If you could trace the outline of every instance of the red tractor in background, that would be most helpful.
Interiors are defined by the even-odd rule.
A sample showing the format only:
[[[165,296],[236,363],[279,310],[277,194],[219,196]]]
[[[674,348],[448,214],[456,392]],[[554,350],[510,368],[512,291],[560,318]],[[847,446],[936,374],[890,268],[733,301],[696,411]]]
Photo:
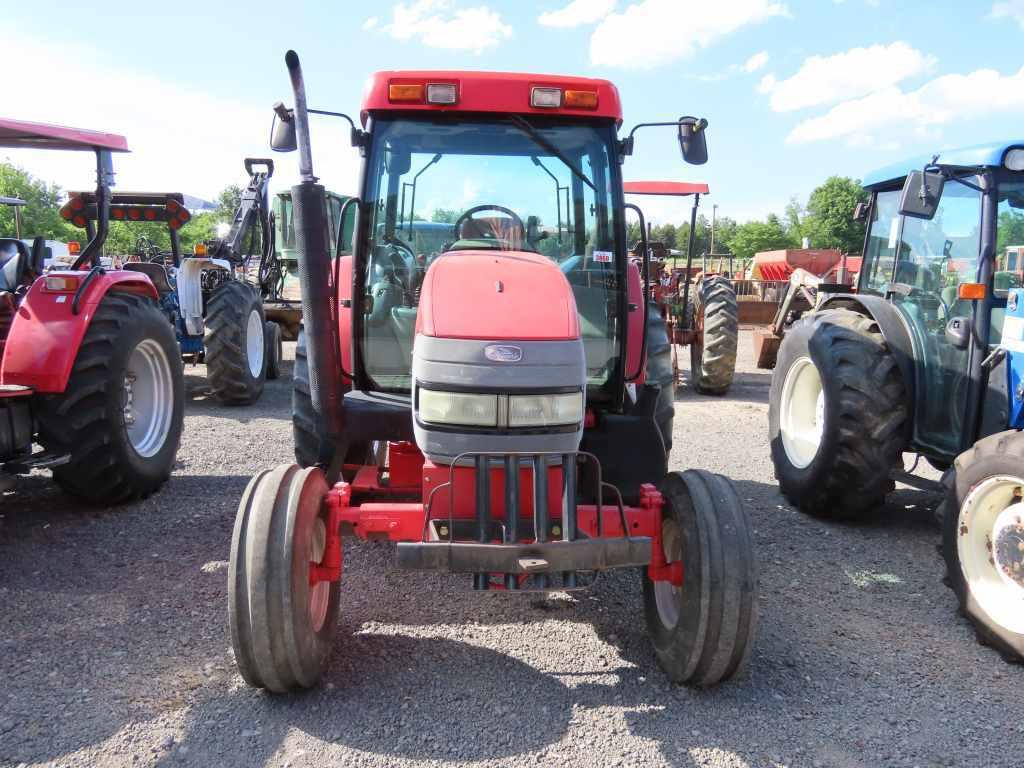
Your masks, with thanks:
[[[620,141],[621,108],[617,90],[609,81],[569,77],[475,72],[380,72],[371,77],[352,139],[363,158],[355,235],[351,255],[331,254],[322,188],[313,172],[306,97],[298,56],[289,50],[286,59],[295,97],[294,111],[277,104],[272,148],[299,151],[300,184],[292,188],[302,291],[307,378],[295,377],[295,434],[314,441],[310,466],[284,465],[260,473],[249,482],[236,517],[229,566],[229,617],[235,660],[246,683],[278,692],[315,685],[323,675],[334,640],[343,570],[342,538],[396,541],[399,568],[471,574],[474,589],[514,592],[581,589],[607,568],[640,569],[647,624],[657,658],[672,680],[705,687],[729,678],[744,667],[757,624],[757,582],[750,523],[731,481],[706,471],[668,472],[671,411],[658,421],[659,386],[648,383],[649,353],[666,342],[646,320],[647,246],[640,269],[627,259],[626,210],[622,186],[619,163],[632,151],[633,135]],[[441,212],[458,208],[439,250],[420,253],[401,232],[400,198],[423,205],[407,219],[441,219]],[[705,121],[686,117],[672,123],[687,162],[706,162]],[[569,191],[568,220],[552,231],[561,203],[547,170]]]
[[[721,275],[695,274],[693,259],[697,212],[701,195],[710,193],[706,183],[663,181],[635,181],[624,183],[625,194],[682,197],[693,197],[685,268],[673,267],[667,275],[660,270],[655,272],[655,280],[660,286],[654,297],[659,307],[659,313],[667,325],[671,351],[673,383],[679,383],[679,370],[676,345],[688,346],[690,350],[690,382],[697,391],[704,394],[721,395],[728,391],[735,374],[739,327],[736,293],[730,278]]]
[[[125,139],[117,135],[0,118],[0,147],[94,151],[97,164],[97,186],[91,212],[82,201],[74,214],[84,224],[86,215],[96,219],[96,231],[69,270],[43,273],[44,239],[36,236],[30,248],[18,238],[0,238],[0,469],[0,482],[35,469],[49,468],[63,490],[91,502],[109,504],[145,496],[157,490],[170,475],[182,430],[184,407],[183,373],[174,333],[157,307],[157,290],[147,276],[136,271],[105,269],[99,262],[108,227],[110,191],[113,180],[112,153],[128,151]],[[43,446],[33,454],[33,443]]]

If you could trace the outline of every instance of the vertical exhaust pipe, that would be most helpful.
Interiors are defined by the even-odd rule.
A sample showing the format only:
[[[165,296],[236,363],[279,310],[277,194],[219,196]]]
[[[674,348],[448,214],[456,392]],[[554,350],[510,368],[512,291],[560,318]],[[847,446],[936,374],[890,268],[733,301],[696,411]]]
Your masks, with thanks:
[[[327,426],[330,437],[335,441],[342,429],[342,390],[337,346],[333,342],[337,329],[332,327],[331,303],[337,299],[332,293],[329,240],[325,193],[313,172],[311,145],[306,97],[302,72],[298,55],[290,49],[285,56],[295,100],[294,114],[301,183],[291,188],[300,287],[302,295],[303,320],[309,364],[310,393],[313,407]]]

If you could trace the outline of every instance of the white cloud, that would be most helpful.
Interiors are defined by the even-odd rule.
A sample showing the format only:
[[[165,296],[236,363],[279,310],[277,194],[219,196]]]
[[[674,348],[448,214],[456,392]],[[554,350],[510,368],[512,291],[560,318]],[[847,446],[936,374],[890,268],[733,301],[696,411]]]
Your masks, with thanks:
[[[801,143],[839,138],[856,141],[876,132],[891,141],[908,134],[921,135],[933,134],[937,128],[950,122],[1001,113],[1024,114],[1024,66],[1018,72],[1004,76],[995,70],[981,69],[965,75],[953,74],[937,77],[916,90],[908,93],[892,86],[860,98],[842,102],[823,115],[803,121],[794,128],[787,138],[787,143]]]
[[[574,0],[560,10],[541,13],[537,20],[541,25],[553,27],[574,27],[594,23],[602,19],[613,10],[616,4],[616,0]]]
[[[1024,29],[1024,0],[1005,0],[1003,1],[994,3],[990,12],[989,17],[996,20],[1007,18],[1014,20]]]
[[[636,69],[647,69],[692,56],[700,49],[708,47],[742,27],[761,22],[773,17],[789,15],[786,5],[772,0],[720,0],[710,3],[693,3],[676,0],[643,0],[627,7],[622,12],[609,14],[592,34],[590,55],[593,65]]]
[[[373,29],[378,26],[379,22],[379,17],[373,16],[366,19],[361,27],[365,30],[369,30]]]
[[[32,78],[10,78],[4,87],[5,117],[74,126],[126,135],[131,153],[115,155],[116,191],[178,191],[211,200],[228,184],[245,184],[244,157],[271,157],[268,143],[271,115],[266,95],[251,101],[239,101],[230,90],[216,92],[143,71],[138,67],[126,68],[105,49],[86,45],[54,45],[54,41],[31,36],[4,26],[5,52],[14,61],[32,61],[41,49],[47,51],[47,66],[33,69]],[[55,182],[67,190],[92,189],[95,185],[95,162],[91,153],[0,148],[0,161],[9,160],[44,181]],[[358,158],[338,136],[347,132],[318,118],[314,125],[313,145],[317,172],[324,176],[325,185],[340,192],[354,191]],[[275,189],[284,189],[297,180],[296,154],[275,154]],[[283,65],[273,91],[290,102],[287,75]],[[90,83],[88,88],[67,87],[72,82]]]
[[[923,73],[934,67],[936,59],[917,50],[902,42],[895,42],[889,45],[875,45],[864,48],[855,48],[829,56],[812,56],[806,59],[797,73],[787,79],[779,80],[773,75],[766,75],[760,83],[759,92],[770,95],[770,107],[777,112],[784,112],[856,98],[894,86],[906,78]]]
[[[453,50],[466,50],[478,53],[495,46],[513,35],[513,28],[504,22],[499,13],[485,6],[466,8],[455,8],[452,0],[417,0],[409,4],[399,2],[393,9],[391,22],[382,28],[394,38],[401,41],[417,39],[425,46]]]
[[[769,56],[767,52],[762,51],[751,56],[742,67],[743,71],[748,73],[752,73],[761,69],[769,62]]]

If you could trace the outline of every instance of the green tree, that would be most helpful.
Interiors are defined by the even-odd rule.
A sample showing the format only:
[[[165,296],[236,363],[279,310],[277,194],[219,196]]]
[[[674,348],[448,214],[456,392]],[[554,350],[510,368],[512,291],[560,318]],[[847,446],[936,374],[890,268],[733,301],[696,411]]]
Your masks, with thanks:
[[[218,216],[220,220],[228,221],[232,221],[236,212],[240,205],[243,191],[239,185],[229,185],[220,192],[217,198],[217,209],[213,212]]]
[[[779,218],[774,214],[770,214],[765,221],[753,221],[738,225],[727,244],[731,252],[734,256],[745,260],[750,259],[757,253],[763,251],[777,250],[794,247],[796,244],[788,233]]]
[[[66,241],[71,238],[75,229],[60,216],[60,200],[63,194],[59,186],[47,184],[35,178],[20,168],[9,163],[0,163],[0,196],[19,198],[27,203],[21,210],[22,234],[25,238],[39,236],[49,239]],[[15,236],[15,215],[12,206],[0,206],[0,235],[11,237]]]
[[[858,202],[867,202],[868,196],[857,180],[833,175],[811,193],[802,225],[803,235],[809,237],[813,248],[835,248],[849,253],[862,251],[864,236],[864,224],[853,220],[853,213]]]
[[[800,242],[804,235],[804,223],[805,211],[803,207],[796,196],[792,196],[789,201],[784,210],[784,225],[788,233],[796,242]]]
[[[433,211],[430,221],[437,223],[445,223],[454,224],[458,219],[462,212],[456,209],[438,208]]]
[[[1019,245],[1024,245],[1024,213],[1011,210],[1004,210],[998,215],[997,246],[997,255],[1002,255],[1008,246]]]

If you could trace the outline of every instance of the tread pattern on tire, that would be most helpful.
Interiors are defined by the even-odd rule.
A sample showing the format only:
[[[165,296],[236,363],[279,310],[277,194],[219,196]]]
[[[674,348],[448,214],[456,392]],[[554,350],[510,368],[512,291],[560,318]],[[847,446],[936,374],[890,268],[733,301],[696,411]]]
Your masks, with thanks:
[[[1024,637],[1017,638],[1017,647],[987,624],[987,618],[980,610],[976,611],[960,568],[957,544],[961,504],[971,489],[981,478],[997,474],[1005,474],[1005,461],[1017,467],[1024,467],[1024,433],[1012,431],[994,434],[980,440],[954,460],[955,474],[949,478],[947,494],[938,510],[943,532],[942,551],[946,569],[945,582],[957,597],[960,612],[972,623],[977,640],[980,644],[996,649],[1007,662],[1024,663]],[[989,471],[984,467],[994,463],[1004,465]]]
[[[655,419],[664,442],[667,455],[671,452],[673,436],[675,385],[671,354],[672,350],[667,328],[656,303],[652,301],[647,304],[647,328],[645,381],[660,387],[655,414]]]
[[[820,360],[815,361],[823,380],[828,376],[835,377],[839,392],[836,410],[838,421],[832,455],[822,460],[822,455],[816,456],[810,467],[818,467],[815,482],[799,487],[779,470],[779,462],[788,462],[780,439],[773,439],[772,449],[776,476],[783,494],[803,512],[820,517],[846,519],[857,517],[882,504],[894,485],[889,475],[892,468],[899,462],[905,443],[905,433],[908,417],[905,388],[896,358],[888,348],[878,324],[871,318],[846,308],[813,313],[799,321],[782,341],[784,347],[799,324],[811,330],[814,345],[825,355],[824,370]],[[771,407],[776,410],[786,372],[777,367],[773,381]],[[826,435],[819,452],[830,443]]]
[[[699,470],[670,474],[661,485],[661,491],[680,517],[692,517],[693,526],[681,532],[683,540],[690,542],[692,558],[684,564],[684,586],[686,577],[701,579],[690,596],[697,604],[684,602],[678,624],[669,631],[661,623],[654,594],[654,586],[644,573],[645,612],[659,662],[674,682],[707,687],[731,678],[742,672],[749,659],[758,627],[757,568],[749,520],[733,484],[723,476]]]
[[[700,370],[691,372],[696,389],[703,394],[725,394],[734,378],[737,355],[739,330],[737,301],[734,287],[728,279],[720,276],[713,276],[702,280],[696,296],[696,311],[704,313],[704,336]]]
[[[60,395],[46,398],[37,414],[39,421],[39,441],[46,449],[55,452],[70,452],[70,462],[53,469],[54,480],[67,492],[93,502],[114,504],[149,496],[169,478],[180,437],[184,407],[180,355],[177,344],[166,318],[151,300],[127,292],[111,292],[103,298],[91,321],[79,348],[65,391]],[[173,420],[166,440],[174,443],[167,466],[154,478],[147,478],[132,470],[123,456],[117,456],[117,447],[109,429],[112,424],[124,425],[111,411],[113,398],[109,370],[110,362],[124,331],[147,325],[166,330],[163,342],[172,370],[178,381],[172,405],[179,415]]]
[[[304,330],[300,329],[296,346],[293,373],[292,416],[294,448],[297,463],[303,467],[329,464],[333,456],[333,446],[328,437],[326,427],[314,409],[311,397],[308,362]]]
[[[266,344],[266,379],[271,380],[276,380],[280,375],[282,355],[282,333],[280,325],[272,321],[266,321],[264,325]]]
[[[205,316],[206,333],[205,342],[205,359],[207,367],[207,378],[212,393],[217,400],[226,404],[243,405],[253,403],[262,393],[265,376],[253,377],[250,371],[244,335],[249,315],[254,305],[261,306],[261,301],[257,293],[247,285],[237,280],[229,280],[216,289],[207,301]],[[260,312],[261,328],[264,320],[261,308]],[[264,354],[264,373],[267,358]]]

